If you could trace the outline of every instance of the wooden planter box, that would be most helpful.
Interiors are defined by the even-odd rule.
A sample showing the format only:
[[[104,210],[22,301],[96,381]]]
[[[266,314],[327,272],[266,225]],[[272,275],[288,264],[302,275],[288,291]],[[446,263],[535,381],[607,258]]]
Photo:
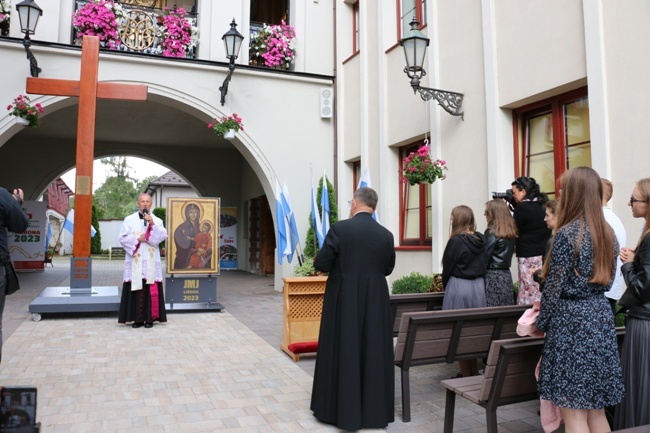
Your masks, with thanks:
[[[318,339],[324,294],[327,280],[327,276],[319,276],[315,277],[287,277],[283,278],[284,283],[283,290],[284,301],[283,305],[283,323],[284,337],[280,348],[291,357],[294,361],[298,361],[301,353],[312,353],[316,351]]]

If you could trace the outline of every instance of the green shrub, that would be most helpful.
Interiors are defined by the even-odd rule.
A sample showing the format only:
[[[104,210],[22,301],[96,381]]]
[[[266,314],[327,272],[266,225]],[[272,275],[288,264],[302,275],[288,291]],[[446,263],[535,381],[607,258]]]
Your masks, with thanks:
[[[314,259],[308,258],[303,261],[302,265],[296,266],[293,273],[295,277],[303,277],[314,276],[318,274],[314,266]]]
[[[422,275],[418,272],[412,272],[410,275],[404,276],[394,281],[391,290],[393,294],[419,293],[434,292],[439,292],[443,291],[441,274],[436,274],[429,276]]]

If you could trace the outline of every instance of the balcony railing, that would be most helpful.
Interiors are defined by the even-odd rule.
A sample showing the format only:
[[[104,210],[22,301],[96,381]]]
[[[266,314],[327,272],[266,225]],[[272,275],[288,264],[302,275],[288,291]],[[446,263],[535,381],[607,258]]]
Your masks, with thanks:
[[[110,41],[100,41],[101,45],[114,50],[148,54],[157,56],[195,58],[198,42],[197,14],[191,11],[182,17],[191,25],[184,23],[191,40],[187,49],[168,49],[169,44],[165,44],[166,31],[165,18],[171,11],[155,6],[161,2],[157,0],[126,0],[115,3],[114,12],[117,17],[117,28],[109,27],[103,23],[104,30],[100,30],[93,25],[96,20],[86,20],[88,31]],[[254,45],[254,35],[264,29],[264,23],[251,22],[249,37],[249,64],[262,67],[285,70],[292,69],[293,58],[295,54],[295,49],[285,46],[283,55],[273,62],[266,63],[260,54],[260,46],[267,45],[258,41],[256,49]],[[80,31],[76,28],[73,20],[72,44],[81,45]],[[75,0],[75,14],[85,6],[92,2],[88,0]],[[115,41],[105,35],[109,32],[115,35]],[[104,9],[97,13],[105,13]],[[295,32],[291,27],[290,32]]]
[[[163,20],[166,14],[164,9],[152,6],[158,2],[155,0],[133,0],[124,2],[115,2],[117,9],[123,12],[121,17],[118,17],[116,30],[119,40],[116,45],[109,48],[121,51],[143,53],[162,56],[166,55],[163,47],[164,33]],[[197,39],[193,38],[194,45],[189,47],[185,54],[185,58],[195,58]],[[196,31],[196,13],[188,12],[186,18]],[[81,44],[77,29],[73,28],[72,44]],[[75,12],[84,7],[89,1],[76,1]]]

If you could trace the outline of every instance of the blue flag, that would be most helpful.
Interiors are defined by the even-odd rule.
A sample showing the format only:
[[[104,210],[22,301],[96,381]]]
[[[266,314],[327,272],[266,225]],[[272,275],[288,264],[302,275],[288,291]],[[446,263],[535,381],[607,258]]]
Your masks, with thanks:
[[[312,174],[311,185],[311,213],[314,229],[315,234],[318,244],[321,249],[324,242],[324,236],[322,228],[322,221],[321,217],[320,212],[317,205],[316,194],[317,194],[313,184],[313,176]]]
[[[330,223],[329,219],[330,211],[329,197],[328,192],[326,175],[324,175],[323,178],[321,198],[322,220],[322,233],[325,238],[330,228]]]
[[[67,230],[72,234],[74,234],[74,209],[71,209],[68,213],[64,222],[63,229]],[[91,224],[90,233],[93,238],[96,234],[96,230]]]
[[[285,218],[288,222],[289,228],[290,229],[288,233],[289,234],[288,243],[290,251],[287,256],[288,262],[291,262],[293,258],[293,254],[296,252],[297,246],[299,242],[299,236],[296,222],[294,213],[292,209],[291,204],[290,197],[287,185],[285,180],[283,185],[282,196],[282,201],[284,209]]]
[[[278,264],[282,264],[282,258],[288,256],[290,247],[287,236],[289,231],[286,216],[284,212],[284,207],[282,201],[282,190],[276,177],[275,181],[276,185],[275,200],[276,198],[276,218],[278,234],[277,237]]]
[[[366,167],[362,176],[359,181],[357,189],[364,187],[372,188],[370,180],[370,177],[368,167]],[[379,222],[377,211],[375,210],[376,211],[372,213],[372,217],[375,221]]]

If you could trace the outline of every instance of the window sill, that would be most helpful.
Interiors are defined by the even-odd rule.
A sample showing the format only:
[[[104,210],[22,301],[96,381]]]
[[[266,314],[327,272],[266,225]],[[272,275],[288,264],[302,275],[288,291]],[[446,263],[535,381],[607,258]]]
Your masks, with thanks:
[[[432,251],[432,246],[430,245],[403,245],[401,246],[396,246],[395,249],[397,251]]]

